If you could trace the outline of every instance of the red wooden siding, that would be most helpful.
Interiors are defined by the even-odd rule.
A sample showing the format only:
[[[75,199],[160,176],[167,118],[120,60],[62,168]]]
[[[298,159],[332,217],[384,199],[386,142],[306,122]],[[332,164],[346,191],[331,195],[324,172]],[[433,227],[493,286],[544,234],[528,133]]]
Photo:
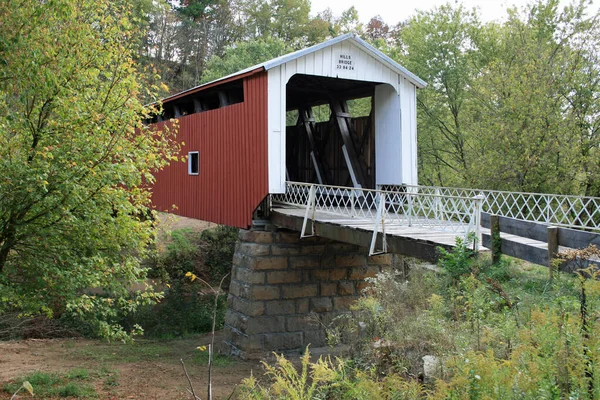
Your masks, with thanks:
[[[242,228],[246,228],[251,225],[252,213],[268,193],[267,94],[267,72],[262,72],[244,78],[244,101],[226,107],[185,116],[179,118],[179,126],[178,141],[185,143],[181,153],[186,159],[189,151],[199,151],[199,175],[189,175],[187,162],[173,164],[156,174],[156,182],[152,189],[153,193],[153,204],[158,211],[168,211],[179,215]]]

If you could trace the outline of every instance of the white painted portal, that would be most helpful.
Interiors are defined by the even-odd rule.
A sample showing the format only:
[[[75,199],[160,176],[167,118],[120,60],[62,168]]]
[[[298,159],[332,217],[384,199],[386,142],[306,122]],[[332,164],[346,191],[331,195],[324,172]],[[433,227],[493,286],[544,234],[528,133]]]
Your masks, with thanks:
[[[268,69],[268,137],[269,189],[270,193],[281,193],[285,192],[286,168],[286,125],[286,84],[294,74],[302,74],[380,83],[375,90],[374,108],[375,114],[376,168],[376,184],[417,184],[416,117],[416,85],[412,82],[410,77],[394,71],[380,59],[359,47],[351,38],[323,47]]]

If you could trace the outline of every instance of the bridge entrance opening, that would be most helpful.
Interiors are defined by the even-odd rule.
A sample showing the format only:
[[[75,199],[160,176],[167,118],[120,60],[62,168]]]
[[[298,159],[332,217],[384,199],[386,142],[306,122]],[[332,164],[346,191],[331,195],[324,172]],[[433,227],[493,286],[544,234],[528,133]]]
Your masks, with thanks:
[[[379,105],[377,99],[383,97],[375,94],[382,91],[377,87],[390,86],[371,82],[297,74],[288,80],[286,93],[286,180],[291,181],[351,187],[375,188],[377,183],[376,178],[376,146],[376,119],[375,114]],[[390,98],[397,97],[394,90],[390,87]],[[397,140],[400,140],[399,123],[396,132]]]

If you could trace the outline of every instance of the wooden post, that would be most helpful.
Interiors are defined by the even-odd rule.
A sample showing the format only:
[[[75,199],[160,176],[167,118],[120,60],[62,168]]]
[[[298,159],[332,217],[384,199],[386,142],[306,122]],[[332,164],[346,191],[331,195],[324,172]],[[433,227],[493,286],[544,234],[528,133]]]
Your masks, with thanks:
[[[547,229],[548,258],[549,278],[551,280],[553,279],[554,261],[558,256],[559,245],[558,240],[558,227],[550,226]]]
[[[494,214],[490,215],[490,239],[492,258],[492,263],[496,264],[500,261],[501,255],[501,240],[499,222],[499,216]]]

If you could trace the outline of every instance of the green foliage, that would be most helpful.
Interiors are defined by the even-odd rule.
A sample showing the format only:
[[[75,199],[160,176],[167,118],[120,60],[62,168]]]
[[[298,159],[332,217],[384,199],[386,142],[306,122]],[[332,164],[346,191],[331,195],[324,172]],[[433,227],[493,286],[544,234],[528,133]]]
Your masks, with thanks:
[[[204,262],[207,269],[213,282],[219,282],[223,277],[231,272],[231,265],[236,244],[238,237],[238,229],[222,225],[212,229],[203,231],[200,237],[204,242],[202,248],[204,255]],[[228,279],[224,283],[224,287],[228,287]]]
[[[214,298],[213,294],[204,294],[192,285],[182,282],[177,282],[165,291],[165,296],[160,304],[142,307],[119,322],[126,327],[140,325],[144,330],[146,336],[156,338],[167,338],[185,337],[193,334],[210,332],[212,328]],[[216,327],[220,330],[223,325],[226,308],[226,298],[222,296],[218,298]]]
[[[155,234],[152,221],[148,218],[150,197],[145,183],[154,181],[153,173],[174,159],[175,148],[172,131],[150,132],[140,121],[151,112],[137,100],[143,91],[151,93],[153,89],[144,87],[135,66],[135,40],[140,34],[130,8],[121,2],[54,0],[46,2],[3,2],[0,6],[0,49],[0,208],[0,312],[19,311],[26,315],[45,314],[49,316],[73,315],[92,324],[97,334],[117,339],[126,337],[128,333],[107,322],[116,314],[156,300],[159,296],[148,291],[122,301],[130,284],[144,280],[146,272],[139,264]],[[104,296],[85,295],[85,289],[102,288]]]
[[[182,279],[187,271],[195,271],[201,256],[199,246],[200,238],[200,234],[188,228],[173,230],[165,241],[167,242],[164,250],[160,250],[154,254],[151,260],[152,266],[148,276],[155,278],[161,278],[165,283],[175,282]]]
[[[4,387],[4,391],[12,394],[19,388],[27,382],[32,386],[36,397],[45,398],[97,398],[97,392],[91,384],[82,382],[88,380],[88,375],[82,376],[84,369],[78,369],[70,371],[63,375],[54,373],[49,373],[38,371],[19,379],[13,383],[7,383]]]
[[[241,42],[236,43],[227,48],[223,56],[213,56],[208,62],[206,66],[206,70],[202,78],[202,82],[209,82],[246,68],[277,57],[291,51],[288,43],[282,39],[267,37],[267,38]]]
[[[547,269],[530,266],[515,266],[504,260],[501,274],[493,270],[488,259],[470,259],[470,273],[458,275],[452,286],[432,273],[412,269],[408,280],[394,273],[383,273],[370,280],[370,291],[354,305],[352,314],[334,321],[328,332],[351,346],[348,360],[321,360],[322,377],[313,394],[314,398],[340,399],[345,398],[370,399],[391,398],[436,399],[491,398],[597,398],[600,394],[598,330],[600,322],[595,316],[600,308],[600,285],[596,271],[584,269],[575,277],[559,273],[551,283],[547,279]],[[309,388],[303,384],[304,391],[289,392],[285,382],[303,382],[295,377],[303,373],[278,367],[282,361],[278,358],[267,383],[260,385],[253,377],[246,382],[245,390],[250,392],[250,398],[300,398]],[[441,364],[431,383],[421,384],[413,378],[423,371],[422,358],[425,354],[437,356]],[[597,249],[586,249],[562,255],[564,259],[581,260],[600,253]],[[304,368],[309,371],[317,365],[307,364]],[[502,281],[490,277],[503,275]]]
[[[537,0],[520,9],[510,8],[505,22],[480,23],[476,10],[467,10],[464,6],[447,4],[431,10],[420,12],[399,29],[399,48],[391,49],[408,68],[430,84],[418,92],[418,113],[420,181],[436,185],[476,187],[527,191],[577,193],[597,196],[600,171],[596,163],[590,164],[590,157],[596,157],[600,138],[596,116],[600,86],[597,74],[598,53],[594,49],[598,46],[600,22],[585,0],[560,9],[558,0]]]
[[[469,246],[475,240],[476,240],[474,235],[470,234],[466,241],[463,238],[456,236],[456,246],[450,251],[443,249],[445,248],[438,247],[438,251],[440,255],[438,263],[450,277],[454,281],[456,281],[463,276],[472,272],[473,257],[475,253]]]

